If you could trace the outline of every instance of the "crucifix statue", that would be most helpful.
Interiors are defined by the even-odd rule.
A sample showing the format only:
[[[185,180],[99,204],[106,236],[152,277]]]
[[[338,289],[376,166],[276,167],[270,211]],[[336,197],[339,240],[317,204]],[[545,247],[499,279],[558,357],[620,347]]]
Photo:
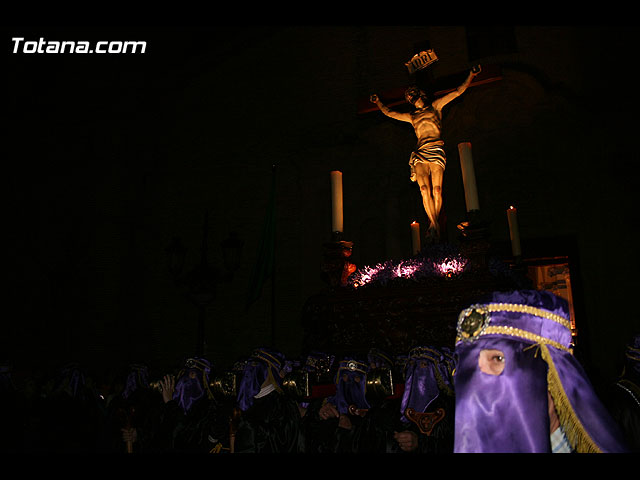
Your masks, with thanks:
[[[411,174],[411,180],[419,185],[424,208],[430,221],[428,235],[435,239],[440,237],[439,217],[442,206],[442,186],[443,176],[446,165],[446,155],[444,149],[444,142],[441,137],[442,117],[442,108],[453,100],[463,94],[473,79],[480,71],[479,64],[470,71],[465,81],[456,89],[432,101],[422,90],[415,86],[409,87],[405,93],[405,100],[415,107],[411,113],[405,113],[392,110],[381,102],[377,94],[371,95],[370,100],[387,116],[396,120],[411,123],[417,136],[417,144],[410,157],[409,163]]]

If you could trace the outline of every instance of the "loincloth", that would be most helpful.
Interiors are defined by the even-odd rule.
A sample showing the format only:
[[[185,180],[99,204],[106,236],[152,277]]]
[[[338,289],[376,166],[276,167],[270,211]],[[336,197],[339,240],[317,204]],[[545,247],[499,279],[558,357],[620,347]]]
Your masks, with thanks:
[[[441,140],[432,142],[428,142],[421,145],[411,154],[409,162],[411,173],[411,181],[416,181],[415,164],[418,163],[435,163],[439,165],[445,170],[446,164],[446,155],[443,148],[444,142]]]

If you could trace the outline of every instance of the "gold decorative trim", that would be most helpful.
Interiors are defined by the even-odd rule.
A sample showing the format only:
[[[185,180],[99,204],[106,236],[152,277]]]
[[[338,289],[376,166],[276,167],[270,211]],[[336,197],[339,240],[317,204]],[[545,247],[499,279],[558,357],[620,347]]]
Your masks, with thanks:
[[[557,342],[521,329],[505,326],[488,326],[478,335],[480,336],[492,334],[506,335],[525,339],[536,343],[537,344],[543,344],[550,345],[556,348],[567,352],[573,354],[572,350]],[[462,340],[458,336],[457,341]]]
[[[422,358],[429,358],[435,360],[439,360],[439,358],[442,354],[435,350],[428,347],[424,347],[415,347],[411,349],[408,356],[408,360],[412,360]]]
[[[523,338],[534,342],[537,344],[542,344],[549,345],[572,354],[573,353],[572,349],[568,348],[556,341],[537,335],[525,330],[504,326],[488,326],[483,333],[484,335],[491,334],[501,334]]]
[[[568,398],[550,353],[546,345],[541,345],[542,359],[548,364],[547,378],[548,388],[553,400],[560,422],[567,437],[574,450],[578,453],[602,453],[602,451],[590,436],[576,414]]]
[[[364,374],[368,374],[367,373],[368,366],[366,364],[353,360],[346,361],[340,362],[339,370],[343,370],[356,371]]]
[[[280,374],[281,364],[279,360],[274,356],[262,350],[258,350],[253,352],[251,358],[257,360],[261,360],[263,361],[273,368],[276,369],[278,374]],[[272,369],[268,367],[267,372],[267,377],[263,383],[261,387],[271,384],[279,393],[284,393],[278,381],[274,377]]]
[[[501,326],[492,326],[492,313],[507,312],[514,312],[526,314],[550,320],[557,323],[571,331],[571,324],[569,320],[559,315],[546,310],[522,304],[502,303],[490,303],[481,305],[473,305],[461,312],[458,321],[456,342],[461,341],[468,342],[488,334],[499,334],[523,338],[537,343],[550,345],[573,354],[571,349],[555,341],[515,327]]]
[[[252,358],[259,359],[264,361],[275,368],[280,370],[281,366],[280,360],[275,357],[267,352],[261,350],[253,353]]]
[[[560,315],[551,312],[546,310],[521,304],[501,303],[490,303],[483,306],[490,312],[513,312],[524,313],[551,320],[560,324],[570,330],[571,329],[571,325],[570,321]]]
[[[436,424],[445,418],[445,411],[443,408],[439,408],[434,412],[418,412],[409,407],[405,411],[405,416],[411,421],[416,424],[422,433],[430,436]]]
[[[483,305],[472,305],[461,312],[458,318],[457,329],[458,337],[466,341],[471,341],[480,335],[489,324],[490,320],[490,311]]]

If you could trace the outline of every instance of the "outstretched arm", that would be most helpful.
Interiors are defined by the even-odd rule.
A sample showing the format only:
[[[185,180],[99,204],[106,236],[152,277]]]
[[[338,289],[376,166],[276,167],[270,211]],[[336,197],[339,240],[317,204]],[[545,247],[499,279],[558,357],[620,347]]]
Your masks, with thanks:
[[[375,94],[373,94],[369,97],[371,102],[377,105],[381,112],[387,116],[394,119],[411,123],[411,118],[410,114],[406,113],[397,112],[390,109],[380,101],[379,97]]]
[[[468,75],[464,82],[455,90],[435,100],[433,103],[434,108],[440,110],[447,104],[464,93],[470,84],[472,80],[481,70],[479,65],[471,70]]]

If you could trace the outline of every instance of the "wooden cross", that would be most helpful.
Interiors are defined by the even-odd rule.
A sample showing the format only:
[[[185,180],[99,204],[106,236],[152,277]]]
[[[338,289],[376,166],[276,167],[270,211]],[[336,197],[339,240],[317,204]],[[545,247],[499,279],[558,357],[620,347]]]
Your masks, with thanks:
[[[433,83],[434,91],[434,97],[440,97],[456,89],[464,80],[468,74],[468,71],[464,71],[438,78]],[[482,70],[470,83],[469,88],[476,86],[494,82],[502,79],[502,73],[499,65],[492,64],[490,65],[482,65]],[[376,92],[382,101],[386,106],[391,107],[407,104],[404,96],[407,86],[403,87],[397,87],[381,92]],[[358,100],[357,114],[365,114],[379,111],[376,105],[366,97]]]

